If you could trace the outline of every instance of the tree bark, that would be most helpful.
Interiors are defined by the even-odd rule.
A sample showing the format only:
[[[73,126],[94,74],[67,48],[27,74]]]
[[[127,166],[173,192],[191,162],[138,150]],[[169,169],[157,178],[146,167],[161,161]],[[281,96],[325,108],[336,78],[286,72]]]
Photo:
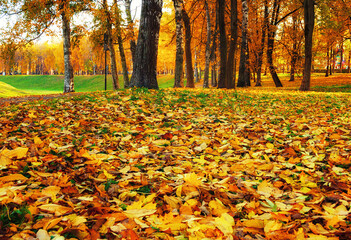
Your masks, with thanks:
[[[340,47],[341,45],[340,54],[340,73],[342,73],[343,65],[342,66],[343,60],[343,38],[342,36]]]
[[[184,53],[183,46],[182,47],[183,41],[183,35],[182,14],[182,0],[173,0],[175,12],[176,30],[176,50],[175,71],[175,77],[174,88],[177,88],[184,87],[183,76],[183,66],[184,56],[183,58]]]
[[[108,48],[110,53],[111,67],[111,73],[113,81],[113,89],[116,90],[120,88],[119,86],[119,82],[117,74],[117,68],[115,52],[114,45],[112,39],[113,39],[112,32],[112,21],[110,11],[107,2],[107,0],[103,0],[103,6],[106,18],[106,26],[108,39],[107,40]]]
[[[131,15],[131,0],[124,0],[126,13],[127,20],[128,26],[128,33],[130,40],[130,48],[132,56],[132,61],[134,62],[135,55],[136,49],[136,45],[134,33],[134,24]]]
[[[274,0],[272,13],[271,22],[267,27],[268,34],[267,51],[267,61],[269,66],[269,70],[270,72],[276,87],[283,87],[283,86],[277,74],[274,66],[273,61],[274,44],[278,17],[280,8],[280,4],[279,0]]]
[[[125,54],[122,37],[121,24],[120,20],[121,18],[120,12],[118,8],[117,0],[114,0],[115,10],[116,19],[115,24],[116,24],[117,40],[119,50],[120,54],[122,68],[123,74],[124,84],[124,88],[128,88],[130,83],[129,82],[128,69]]]
[[[289,81],[294,81],[295,79],[295,74],[296,66],[298,55],[297,38],[297,16],[295,13],[292,18],[293,30],[293,45],[291,59],[290,79]]]
[[[140,23],[138,40],[136,48],[135,59],[133,66],[133,72],[130,87],[142,87],[154,89],[158,89],[157,74],[157,65],[158,45],[160,25],[160,22],[162,14],[162,8],[163,0],[143,0],[142,3],[141,16]]]
[[[268,0],[265,0],[264,3],[264,20],[262,28],[261,44],[260,49],[258,55],[258,60],[257,73],[257,79],[255,87],[256,86],[262,86],[262,80],[261,75],[263,59],[263,54],[265,46],[266,33],[267,29],[269,13],[268,10]]]
[[[70,35],[71,31],[70,26],[70,20],[65,11],[64,10],[61,14],[62,20],[63,40],[64,61],[64,93],[75,92],[74,87],[73,70],[71,56],[71,48]]]
[[[236,53],[236,48],[238,35],[237,24],[238,19],[237,18],[238,13],[237,10],[237,0],[231,0],[231,36],[229,46],[228,58],[227,63],[227,83],[226,85],[228,89],[236,88],[235,87],[235,80],[233,75],[237,74],[236,73],[234,67],[234,61]]]
[[[250,79],[249,66],[247,65],[248,59],[247,35],[248,17],[248,7],[247,0],[242,0],[242,11],[243,15],[242,20],[242,33],[241,52],[240,56],[239,73],[238,82],[237,86],[240,87],[245,87],[249,86]]]
[[[205,0],[206,21],[207,38],[206,41],[205,58],[205,62],[204,77],[203,86],[204,88],[208,88],[209,86],[209,79],[210,61],[210,53],[211,35],[211,25],[210,14],[207,0]]]
[[[219,40],[220,60],[220,65],[218,83],[218,88],[226,88],[226,78],[227,58],[227,43],[226,39],[225,18],[225,0],[217,0],[217,12],[218,16],[219,36]]]
[[[303,79],[300,88],[301,91],[306,91],[310,90],[311,67],[312,65],[312,49],[313,41],[314,19],[315,16],[314,11],[314,0],[304,0],[304,11],[305,33],[305,62]]]
[[[185,48],[186,64],[187,78],[187,82],[186,87],[190,88],[194,88],[195,87],[194,80],[194,75],[192,63],[191,44],[191,34],[190,19],[187,13],[183,8],[182,10],[182,19],[184,24],[185,32]]]
[[[330,63],[329,52],[329,46],[327,42],[327,65],[325,77],[328,77],[329,75],[329,67]]]

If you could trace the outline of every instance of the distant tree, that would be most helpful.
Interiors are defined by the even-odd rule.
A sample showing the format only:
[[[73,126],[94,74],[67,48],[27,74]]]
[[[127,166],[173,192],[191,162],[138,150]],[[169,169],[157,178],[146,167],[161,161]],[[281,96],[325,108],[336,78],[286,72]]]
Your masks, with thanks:
[[[157,74],[157,65],[158,45],[160,25],[160,21],[162,14],[162,8],[163,0],[143,0],[142,5],[140,23],[138,39],[135,55],[135,59],[133,65],[133,73],[131,79],[130,87],[143,87],[155,89],[158,89]]]

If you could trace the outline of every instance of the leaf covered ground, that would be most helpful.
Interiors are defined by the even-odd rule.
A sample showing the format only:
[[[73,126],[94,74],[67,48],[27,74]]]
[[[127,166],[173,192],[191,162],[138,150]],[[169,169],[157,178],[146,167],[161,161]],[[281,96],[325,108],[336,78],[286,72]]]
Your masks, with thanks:
[[[10,104],[2,103],[0,116],[0,238],[49,240],[76,239],[296,239],[350,239],[351,229],[351,191],[350,187],[351,141],[350,95],[333,93],[303,93],[288,91],[277,92],[248,90],[232,91],[208,90],[165,90],[153,91],[138,89],[115,92],[95,93],[67,98]]]

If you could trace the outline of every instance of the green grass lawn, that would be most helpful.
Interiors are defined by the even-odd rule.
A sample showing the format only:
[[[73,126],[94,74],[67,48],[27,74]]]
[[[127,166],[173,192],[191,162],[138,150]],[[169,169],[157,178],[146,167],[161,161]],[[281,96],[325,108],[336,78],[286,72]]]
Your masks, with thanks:
[[[4,83],[0,86],[1,90],[0,97],[5,97],[25,95],[32,94],[36,95],[56,93],[62,93],[63,89],[63,81],[64,77],[61,75],[29,75],[31,76],[23,75],[0,76],[0,82]],[[105,84],[105,79],[104,75],[94,75],[90,76],[74,76],[75,92],[88,92],[95,91],[104,90]],[[169,75],[162,75],[158,79],[160,89],[161,88],[173,87],[174,81],[173,76]],[[107,75],[107,90],[113,90],[112,79],[111,75]],[[120,74],[119,79],[120,85],[123,89],[123,78]],[[2,86],[6,84],[7,88]],[[11,91],[9,90],[11,86]]]
[[[26,95],[38,95],[58,93],[63,93],[63,75],[17,75],[13,76],[0,76],[0,97],[8,97]],[[323,73],[313,73],[312,77],[311,86],[311,91],[344,92],[351,92],[351,74],[335,74],[329,78],[325,78]],[[87,76],[74,76],[75,92],[88,92],[104,90],[104,75],[91,75]],[[300,85],[302,76],[296,76],[296,80],[293,82],[289,82],[289,74],[285,73],[285,74],[280,73],[279,76],[284,85],[284,89],[293,90],[297,90]],[[172,88],[174,84],[174,75],[160,75],[158,78],[158,83],[160,88]],[[259,88],[275,88],[270,75],[263,76],[262,79],[263,87]],[[107,75],[107,90],[112,90],[112,79],[111,75]],[[123,79],[122,75],[119,75],[119,80],[121,88],[123,88]],[[196,87],[202,87],[201,82]],[[253,89],[255,84],[252,81],[252,87]]]

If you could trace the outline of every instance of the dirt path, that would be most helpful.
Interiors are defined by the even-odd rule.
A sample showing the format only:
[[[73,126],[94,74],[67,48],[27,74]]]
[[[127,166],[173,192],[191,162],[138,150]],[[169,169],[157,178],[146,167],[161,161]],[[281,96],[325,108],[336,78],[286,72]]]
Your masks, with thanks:
[[[56,98],[60,98],[76,96],[79,95],[84,94],[86,93],[80,92],[75,92],[71,93],[59,94],[39,95],[33,95],[16,97],[2,98],[0,98],[0,106],[8,105],[13,104],[29,101],[44,100],[52,99]]]

